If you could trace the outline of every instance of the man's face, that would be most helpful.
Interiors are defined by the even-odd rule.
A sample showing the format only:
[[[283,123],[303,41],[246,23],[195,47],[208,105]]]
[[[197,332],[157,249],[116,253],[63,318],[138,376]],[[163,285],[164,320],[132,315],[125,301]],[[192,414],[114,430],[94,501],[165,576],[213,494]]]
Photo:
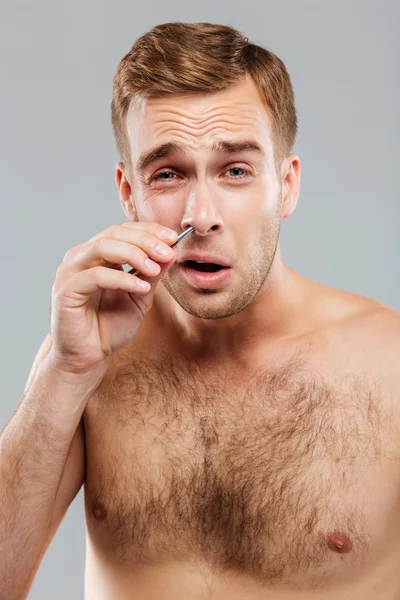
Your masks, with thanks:
[[[156,222],[179,231],[191,225],[196,229],[178,247],[178,258],[161,280],[166,289],[180,306],[191,315],[205,319],[216,319],[233,315],[244,309],[260,291],[270,272],[278,242],[282,211],[282,193],[281,178],[275,171],[270,121],[258,89],[249,76],[224,91],[208,95],[171,96],[132,103],[127,118],[127,128],[131,149],[131,199],[139,221]],[[179,264],[181,257],[188,251],[215,254],[231,266],[230,278],[214,290],[206,290],[189,283]],[[157,147],[170,141],[183,146],[184,152],[175,151],[139,167],[139,160]],[[233,152],[212,149],[220,141],[235,143],[247,141],[258,145],[261,150],[251,148]]]

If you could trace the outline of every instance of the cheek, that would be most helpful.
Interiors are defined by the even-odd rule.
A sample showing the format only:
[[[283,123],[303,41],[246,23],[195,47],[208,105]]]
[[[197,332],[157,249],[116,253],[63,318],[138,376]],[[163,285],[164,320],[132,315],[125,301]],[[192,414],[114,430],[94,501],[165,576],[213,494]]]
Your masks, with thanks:
[[[165,213],[167,213],[171,208],[171,202],[165,202],[158,191],[149,189],[144,189],[138,186],[132,194],[132,195],[139,220],[144,221],[161,223]]]
[[[182,217],[182,210],[184,210],[185,201],[189,193],[183,194],[181,190],[171,190],[167,192],[160,193],[160,191],[149,190],[140,197],[140,200],[137,204],[138,215],[141,220],[146,220],[166,223],[171,223]]]
[[[270,220],[276,216],[277,212],[279,213],[281,201],[281,193],[280,188],[278,182],[270,180],[265,182],[263,188],[258,197],[257,204],[260,216],[266,219]]]
[[[235,220],[247,221],[254,230],[260,230],[266,221],[270,221],[276,210],[278,199],[277,193],[272,184],[264,181],[256,184],[250,187],[247,192],[243,194],[243,199],[239,202],[232,202],[230,205],[230,213]]]

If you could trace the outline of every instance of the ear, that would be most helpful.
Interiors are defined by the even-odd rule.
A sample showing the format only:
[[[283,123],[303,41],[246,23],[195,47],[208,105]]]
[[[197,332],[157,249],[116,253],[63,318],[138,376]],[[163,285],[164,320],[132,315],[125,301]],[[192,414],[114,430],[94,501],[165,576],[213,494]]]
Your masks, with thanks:
[[[281,171],[282,191],[282,208],[281,219],[286,218],[294,212],[298,199],[300,191],[300,177],[301,173],[300,160],[298,156],[294,154],[289,154],[283,162]]]
[[[137,214],[133,199],[132,194],[131,186],[128,179],[129,176],[126,168],[123,162],[119,162],[116,164],[115,181],[119,192],[120,202],[123,210],[128,220],[133,221],[138,221]]]

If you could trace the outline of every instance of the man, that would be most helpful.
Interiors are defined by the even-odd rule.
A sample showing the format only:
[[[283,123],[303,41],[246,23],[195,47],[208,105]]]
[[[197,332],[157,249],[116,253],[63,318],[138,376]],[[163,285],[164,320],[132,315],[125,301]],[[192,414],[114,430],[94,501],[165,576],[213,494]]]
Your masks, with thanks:
[[[302,600],[309,598],[395,599],[399,597],[400,515],[399,497],[400,423],[398,356],[400,341],[399,313],[372,299],[320,285],[297,274],[282,261],[278,240],[281,221],[295,210],[300,188],[300,159],[291,152],[298,125],[290,79],[282,62],[273,53],[252,44],[233,28],[209,24],[170,23],[158,26],[140,38],[120,63],[114,81],[112,119],[121,159],[116,168],[116,182],[127,223],[112,227],[67,252],[54,283],[51,331],[37,355],[22,402],[1,435],[2,527],[8,539],[2,562],[3,599],[25,598],[44,553],[75,494],[83,483],[87,529],[85,600],[196,599]],[[154,245],[161,240],[161,225],[178,233],[191,225],[195,230],[169,254],[157,256]],[[123,271],[126,262],[142,274],[137,278]],[[138,278],[149,283],[141,292],[137,286]],[[148,256],[161,266],[145,265]]]

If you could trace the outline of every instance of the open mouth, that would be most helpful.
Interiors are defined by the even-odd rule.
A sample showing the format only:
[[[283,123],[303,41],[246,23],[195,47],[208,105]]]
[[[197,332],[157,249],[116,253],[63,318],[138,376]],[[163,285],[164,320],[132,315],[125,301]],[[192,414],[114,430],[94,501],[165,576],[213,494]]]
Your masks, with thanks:
[[[196,261],[190,260],[186,260],[182,265],[182,266],[187,268],[194,269],[201,272],[209,272],[213,273],[219,271],[219,270],[228,268],[229,267],[224,267],[220,265],[212,263],[200,263]]]
[[[233,271],[231,267],[226,267],[218,264],[206,262],[199,262],[192,260],[187,260],[180,265],[187,282],[196,289],[201,289],[201,288],[209,290],[214,289],[224,289],[224,286],[228,285],[230,279],[231,279]]]

